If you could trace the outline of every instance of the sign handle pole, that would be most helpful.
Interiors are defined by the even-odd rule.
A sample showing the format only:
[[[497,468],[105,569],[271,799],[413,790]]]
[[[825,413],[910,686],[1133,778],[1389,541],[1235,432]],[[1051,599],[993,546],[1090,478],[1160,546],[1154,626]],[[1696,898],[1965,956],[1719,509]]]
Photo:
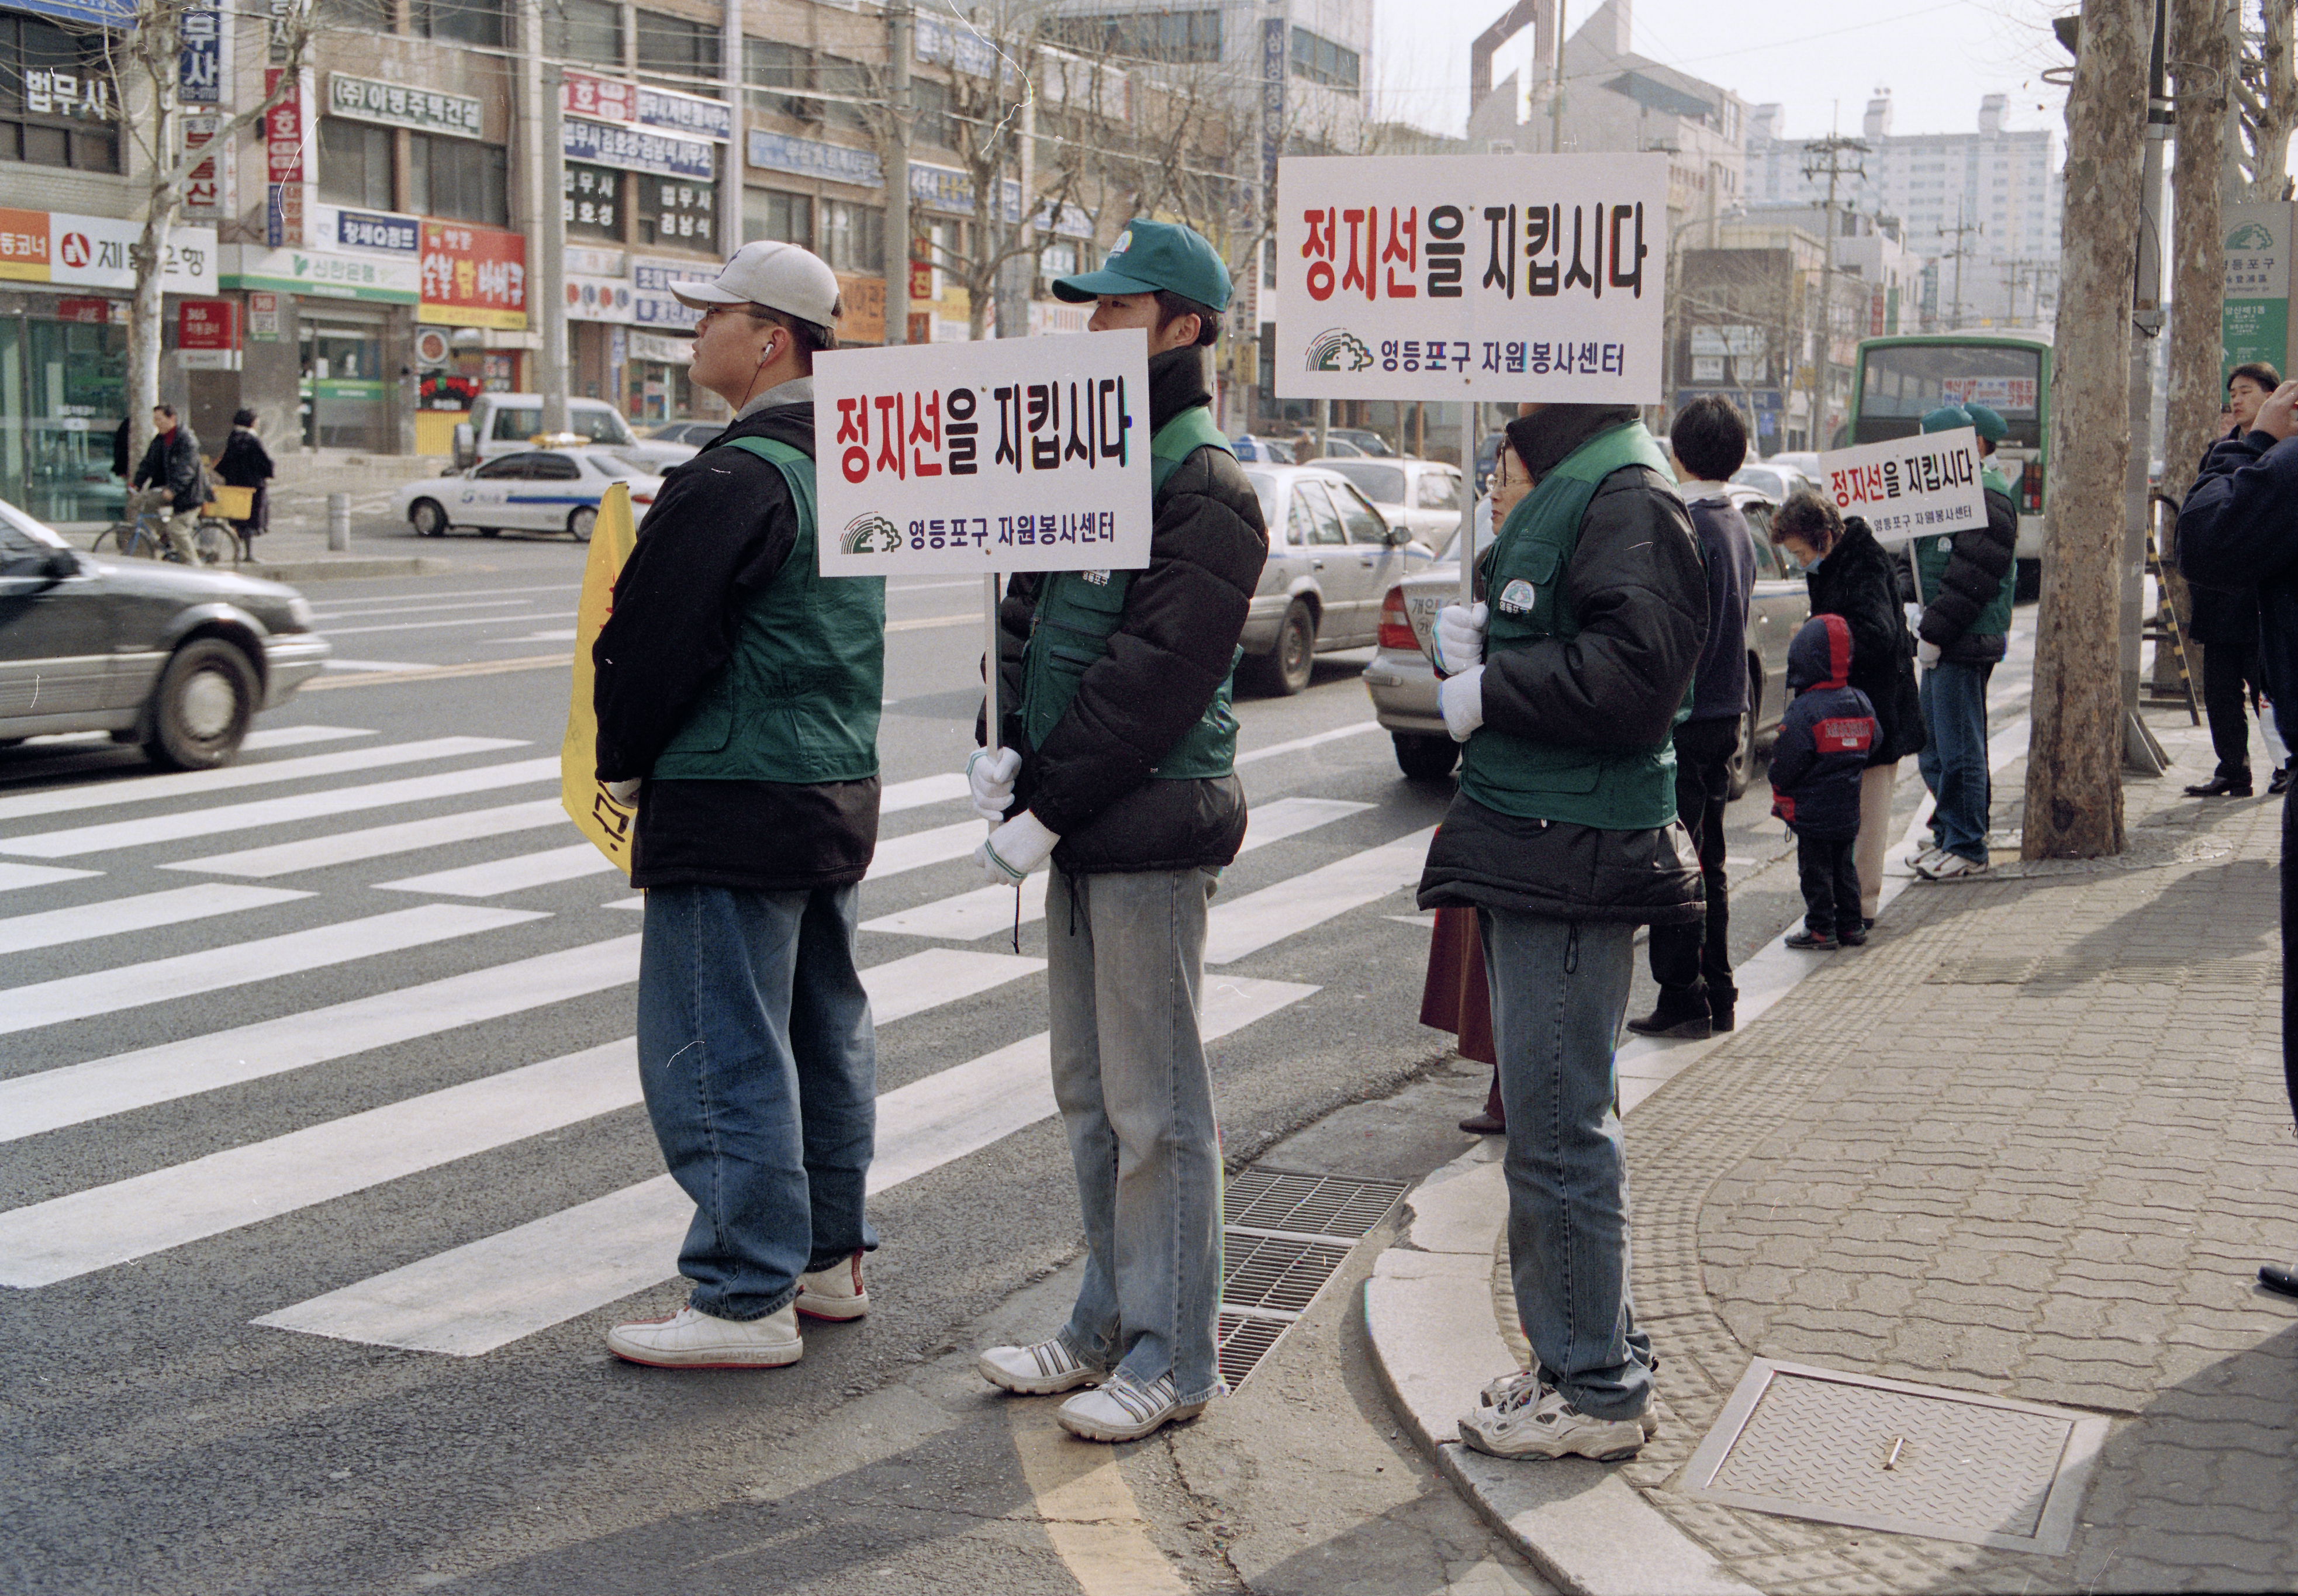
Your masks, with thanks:
[[[1467,400],[1464,403],[1460,450],[1463,511],[1460,527],[1456,538],[1460,570],[1459,602],[1464,608],[1473,607],[1475,577],[1474,542],[1476,498],[1475,470],[1477,443],[1477,402]]]
[[[985,707],[985,747],[993,753],[1000,747],[998,622],[999,577],[994,573],[985,577],[984,602],[986,703]]]

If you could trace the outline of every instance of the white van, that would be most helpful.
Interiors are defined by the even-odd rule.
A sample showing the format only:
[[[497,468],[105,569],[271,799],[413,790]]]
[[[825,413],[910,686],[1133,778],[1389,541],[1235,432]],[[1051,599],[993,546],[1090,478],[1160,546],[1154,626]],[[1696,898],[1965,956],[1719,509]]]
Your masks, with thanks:
[[[458,470],[500,456],[531,450],[542,429],[542,397],[538,393],[485,393],[475,400],[469,420],[455,427],[455,464]],[[598,399],[570,397],[567,401],[568,429],[587,442],[603,447],[654,475],[691,458],[698,451],[692,444],[638,438],[623,416],[609,403]]]

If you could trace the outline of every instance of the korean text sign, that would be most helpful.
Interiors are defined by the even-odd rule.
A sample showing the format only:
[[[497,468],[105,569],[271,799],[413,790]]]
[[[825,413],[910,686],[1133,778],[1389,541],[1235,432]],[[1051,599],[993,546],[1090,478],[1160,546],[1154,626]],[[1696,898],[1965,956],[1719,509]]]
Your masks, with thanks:
[[[1657,402],[1662,396],[1663,312],[1668,177],[1665,153],[1400,157],[1286,157],[1279,163],[1276,388],[1282,397],[1628,403]]]
[[[1864,517],[1880,542],[1895,543],[1932,534],[1950,534],[1985,525],[1986,516],[1977,434],[1968,426],[1819,454],[1817,481],[1843,515]]]
[[[1146,333],[1128,331],[822,353],[814,363],[820,569],[825,576],[1141,568],[1149,562],[1152,516]]]

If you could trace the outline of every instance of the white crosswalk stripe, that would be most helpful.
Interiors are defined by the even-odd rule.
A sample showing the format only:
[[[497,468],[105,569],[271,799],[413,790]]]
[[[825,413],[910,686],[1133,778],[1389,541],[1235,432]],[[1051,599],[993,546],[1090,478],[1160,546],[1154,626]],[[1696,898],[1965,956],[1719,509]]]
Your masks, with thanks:
[[[564,826],[568,821],[561,800],[554,798],[303,839],[163,864],[167,870],[262,879],[542,828]]]
[[[1229,963],[1346,912],[1373,902],[1418,881],[1435,827],[1431,827],[1261,889],[1225,906],[1216,903],[1209,918],[1205,962],[1209,966]]]
[[[0,919],[0,954],[18,952],[156,928],[259,908],[313,896],[304,891],[231,885],[211,885],[182,888]]]
[[[12,890],[99,875],[103,872],[64,867],[45,866],[0,862],[0,891]]]
[[[87,785],[0,797],[0,823],[46,815],[133,803],[203,797],[211,793],[526,746],[521,740],[454,736],[287,759],[231,765],[214,770],[119,779]]]
[[[892,838],[880,837],[865,880],[880,880],[894,874],[970,856],[988,834],[987,824],[977,818]]]
[[[378,883],[378,889],[467,897],[490,897],[539,886],[603,873],[618,873],[620,868],[586,840],[558,848]]]

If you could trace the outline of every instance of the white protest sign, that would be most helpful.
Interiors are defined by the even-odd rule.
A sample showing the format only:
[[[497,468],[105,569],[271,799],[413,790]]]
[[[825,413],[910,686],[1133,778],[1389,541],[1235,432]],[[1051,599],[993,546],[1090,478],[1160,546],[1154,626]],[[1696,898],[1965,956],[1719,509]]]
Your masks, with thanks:
[[[1279,165],[1276,392],[1288,398],[1641,403],[1661,400],[1668,170],[1666,153],[1285,158]]]
[[[1153,526],[1146,333],[1138,328],[1107,333],[823,352],[814,361],[820,571],[827,576],[1142,568],[1148,564]]]
[[[1816,475],[1820,485],[1844,515],[1865,517],[1879,542],[1894,543],[1932,533],[1952,533],[1985,525],[1986,516],[1977,434],[1965,427],[1820,453]]]

